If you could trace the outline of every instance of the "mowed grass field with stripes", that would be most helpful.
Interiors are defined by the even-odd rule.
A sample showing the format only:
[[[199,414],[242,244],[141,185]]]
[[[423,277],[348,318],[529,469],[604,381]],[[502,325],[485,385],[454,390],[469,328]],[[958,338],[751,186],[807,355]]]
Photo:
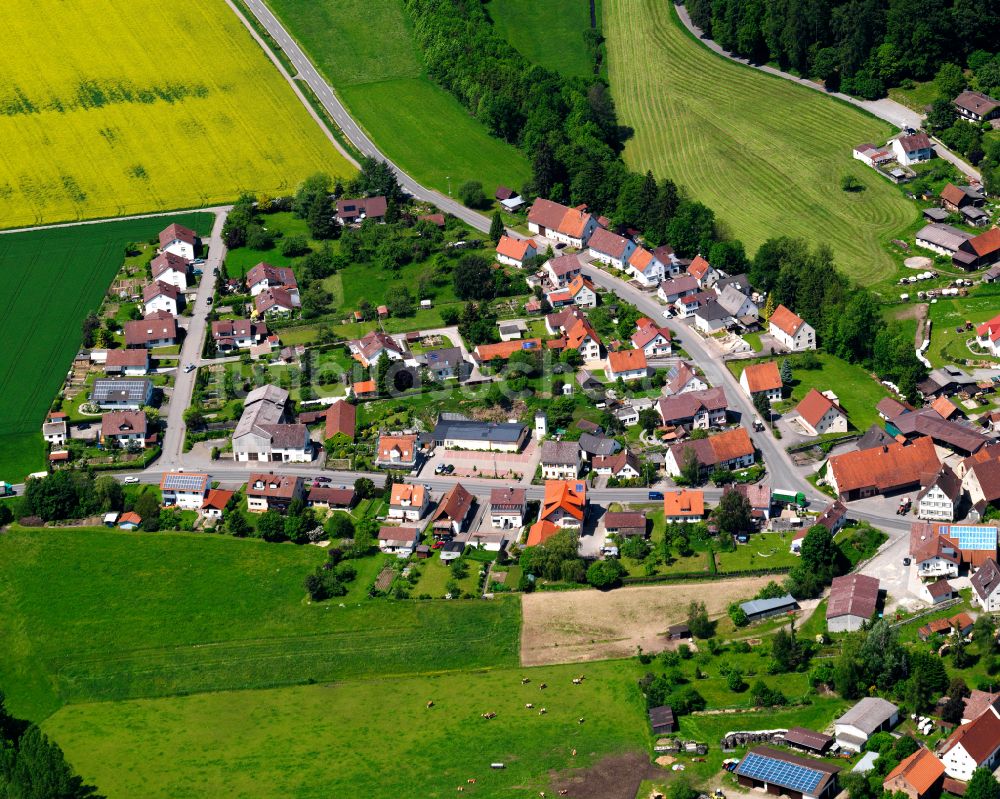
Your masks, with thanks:
[[[0,226],[9,228],[229,203],[243,190],[268,194],[289,193],[308,175],[319,170],[347,178],[356,171],[324,133],[233,11],[221,0],[75,0],[5,0],[3,11],[5,41],[0,56]]]
[[[215,217],[210,214],[189,213],[172,216],[94,224],[0,235],[0,270],[5,276],[5,290],[0,297],[0,338],[4,343],[4,356],[0,361],[0,480],[19,482],[29,473],[44,468],[44,452],[39,429],[80,345],[82,321],[90,311],[96,310],[124,259],[124,247],[128,242],[147,240],[173,220],[208,235]]]
[[[712,207],[726,232],[743,240],[751,254],[768,237],[788,235],[831,246],[840,269],[868,285],[888,277],[896,270],[885,244],[914,220],[919,212],[897,188],[852,157],[851,148],[860,142],[884,142],[893,131],[890,125],[824,95],[732,62],[712,52],[687,33],[668,0],[604,0],[604,33],[607,39],[610,80],[621,123],[635,130],[624,151],[628,166],[674,179],[690,196]],[[856,176],[866,190],[848,194],[839,187],[844,174]]]

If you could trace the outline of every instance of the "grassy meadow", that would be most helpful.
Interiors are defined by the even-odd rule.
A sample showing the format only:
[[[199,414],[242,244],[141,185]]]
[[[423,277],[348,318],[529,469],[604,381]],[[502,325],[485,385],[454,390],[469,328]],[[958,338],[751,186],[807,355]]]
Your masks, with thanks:
[[[223,4],[201,0],[174,0],[166,5],[149,0],[114,3],[110,14],[108,4],[89,0],[69,4],[54,0],[12,0],[5,4],[5,45],[0,55],[0,136],[5,156],[0,161],[0,221],[8,227],[210,205],[229,201],[242,190],[269,193],[289,192],[308,174],[320,170],[347,177],[354,171],[314,121],[234,13]]]
[[[0,269],[12,277],[0,301],[0,335],[7,344],[6,356],[0,364],[0,479],[17,483],[29,473],[44,468],[44,451],[39,429],[80,345],[80,324],[89,311],[96,310],[123,261],[125,244],[153,237],[172,220],[201,231],[210,231],[214,218],[211,214],[189,214],[0,235]]]
[[[429,80],[400,0],[274,0],[269,6],[298,41],[336,91],[354,118],[385,155],[420,182],[443,192],[454,191],[466,180],[479,180],[490,197],[498,184],[519,187],[531,175],[527,158],[514,147],[495,138],[449,94]]]
[[[302,581],[326,557],[323,549],[184,533],[137,534],[102,529],[11,530],[0,537],[0,682],[14,712],[33,719],[42,719],[63,705],[235,689],[260,688],[339,679],[517,666],[520,607],[517,598],[499,598],[493,602],[396,602],[350,597],[314,605],[307,603]]]
[[[497,30],[526,58],[546,68],[564,75],[587,77],[593,75],[593,65],[583,38],[584,31],[590,28],[590,5],[588,0],[566,0],[562,2],[537,2],[533,0],[489,0],[488,11]],[[597,23],[601,24],[601,1],[597,0],[596,7]]]
[[[840,269],[868,285],[894,274],[896,268],[884,244],[916,219],[917,209],[897,188],[851,157],[851,147],[864,141],[884,142],[891,131],[890,125],[816,92],[729,61],[708,50],[685,31],[671,3],[654,0],[604,0],[604,31],[607,41],[610,80],[621,123],[635,128],[624,154],[629,167],[671,177],[692,197],[711,206],[723,227],[753,251],[770,236],[789,235],[832,247]],[[862,182],[866,190],[849,194],[840,189],[841,176],[850,174]]]

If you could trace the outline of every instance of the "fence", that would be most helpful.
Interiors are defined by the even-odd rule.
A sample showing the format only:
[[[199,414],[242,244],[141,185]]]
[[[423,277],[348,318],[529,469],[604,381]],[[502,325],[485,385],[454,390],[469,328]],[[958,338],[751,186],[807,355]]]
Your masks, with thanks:
[[[744,577],[775,575],[783,575],[788,573],[792,567],[785,566],[762,569],[745,570],[725,572],[688,572],[642,576],[630,576],[623,578],[623,584],[628,585],[649,584],[706,580],[710,581]]]

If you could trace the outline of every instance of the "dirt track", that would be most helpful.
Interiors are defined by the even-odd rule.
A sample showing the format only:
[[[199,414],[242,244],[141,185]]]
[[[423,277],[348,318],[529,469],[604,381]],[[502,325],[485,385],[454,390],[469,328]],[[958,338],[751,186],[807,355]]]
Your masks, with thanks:
[[[523,620],[521,643],[521,663],[526,666],[575,662],[634,656],[638,647],[650,652],[661,651],[669,646],[664,634],[668,625],[684,621],[691,600],[703,601],[711,617],[723,615],[732,601],[750,598],[773,577],[761,577],[623,588],[608,592],[589,590],[557,592],[540,592],[524,595],[522,600]]]

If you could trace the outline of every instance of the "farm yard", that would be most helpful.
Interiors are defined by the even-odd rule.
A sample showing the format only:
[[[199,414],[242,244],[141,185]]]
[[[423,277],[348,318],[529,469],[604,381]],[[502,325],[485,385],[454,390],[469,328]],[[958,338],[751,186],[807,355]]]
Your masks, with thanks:
[[[711,206],[723,228],[742,240],[751,254],[766,238],[787,234],[832,247],[839,268],[862,283],[872,284],[895,273],[896,267],[884,244],[913,222],[918,211],[899,190],[850,157],[851,147],[863,141],[884,142],[891,132],[889,125],[808,89],[731,62],[709,51],[684,30],[671,3],[648,0],[605,0],[604,31],[607,41],[610,81],[622,124],[634,127],[635,135],[627,142],[624,155],[629,167],[671,177],[694,198]],[[849,173],[863,184],[866,190],[850,194],[840,189],[840,178]],[[637,30],[635,20],[645,21]]]
[[[80,344],[80,324],[89,311],[96,310],[123,261],[125,244],[154,237],[164,226],[164,218],[143,219],[0,235],[0,267],[7,275],[16,276],[0,301],[0,333],[7,344],[7,356],[0,370],[0,479],[16,482],[44,466],[44,452],[38,430]],[[210,230],[214,217],[210,214],[177,214],[172,220],[199,230]]]
[[[269,5],[328,80],[353,117],[388,158],[425,185],[450,194],[467,180],[480,180],[490,197],[499,183],[518,188],[531,176],[528,160],[516,148],[492,137],[452,96],[429,80],[400,0],[276,0]]]
[[[68,4],[53,0],[12,0],[5,4],[6,45],[0,55],[0,137],[4,142],[4,157],[0,165],[0,219],[9,227],[228,203],[241,191],[273,194],[291,191],[305,176],[320,170],[346,177],[355,171],[319,128],[233,12],[204,0],[175,0],[167,6],[148,0],[120,3],[95,26],[94,13],[106,10],[106,4],[90,1]]]

